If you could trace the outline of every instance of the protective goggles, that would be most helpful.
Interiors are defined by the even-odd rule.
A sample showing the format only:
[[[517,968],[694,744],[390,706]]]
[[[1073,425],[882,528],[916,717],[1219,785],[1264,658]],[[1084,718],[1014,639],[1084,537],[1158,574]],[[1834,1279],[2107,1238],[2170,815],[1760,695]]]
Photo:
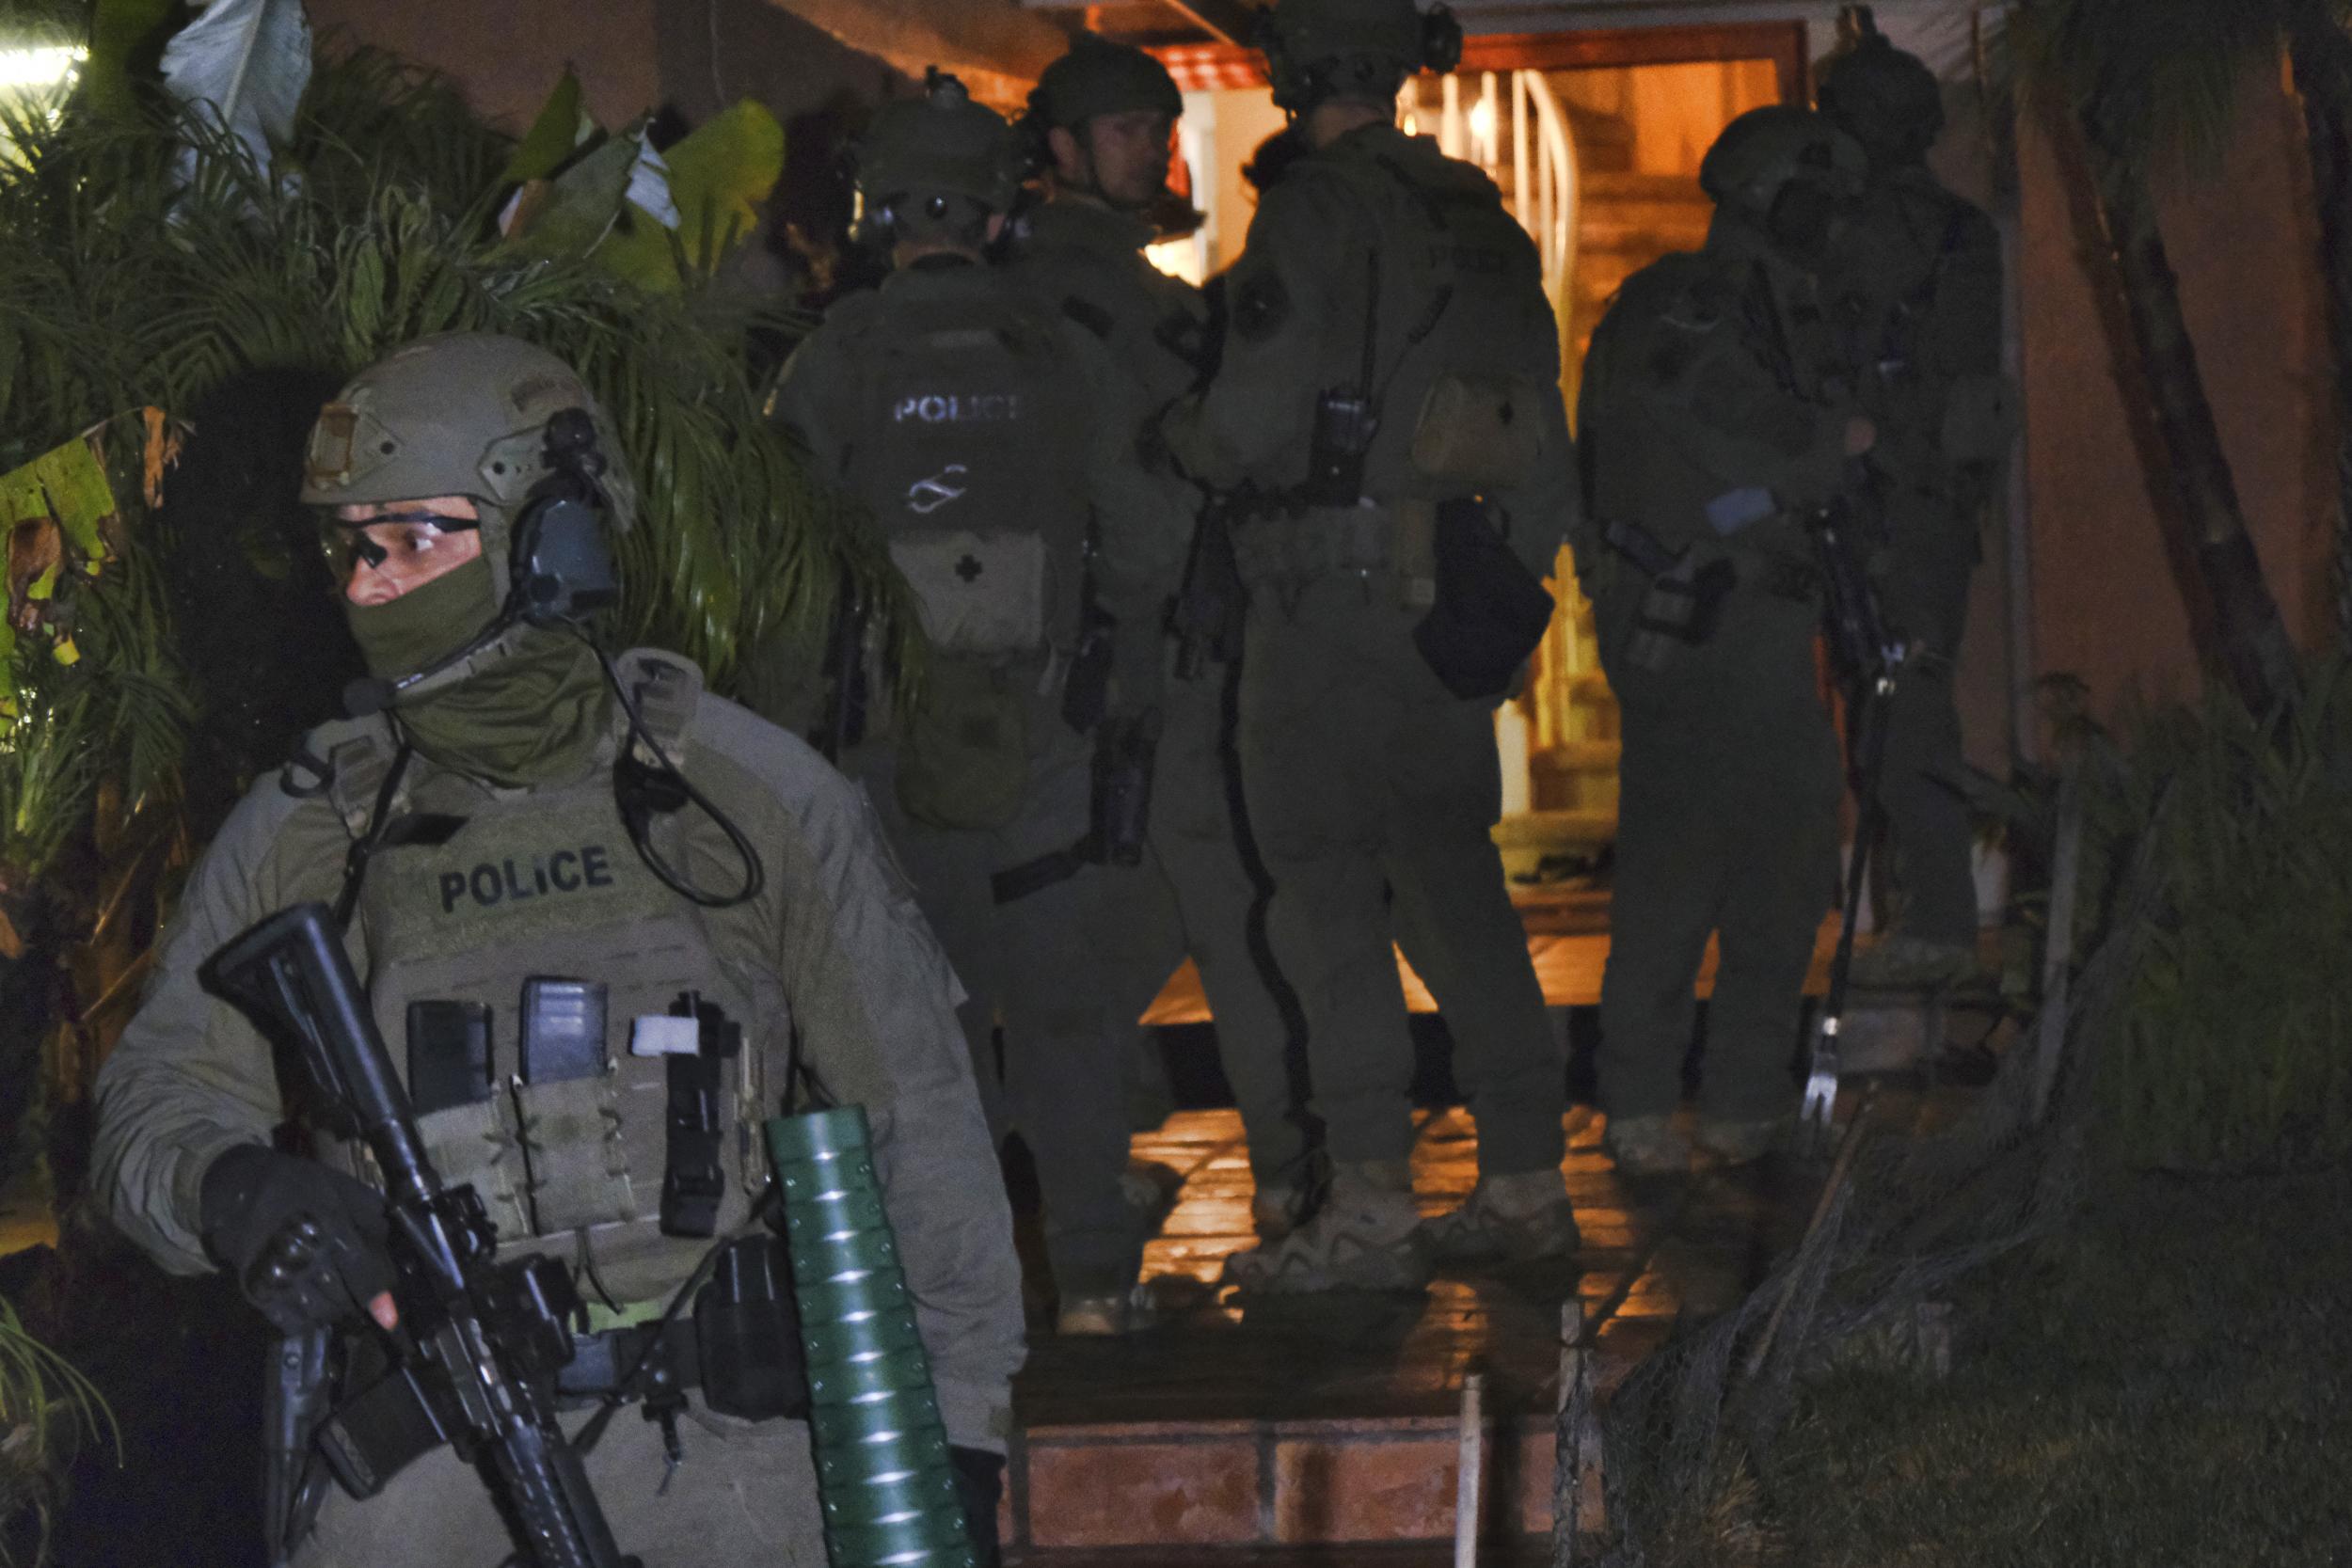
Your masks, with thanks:
[[[449,535],[479,531],[479,519],[451,516],[419,508],[379,515],[360,523],[348,522],[327,512],[321,518],[322,546],[330,574],[337,582],[348,582],[360,565],[396,572],[421,568],[435,560],[435,551]]]

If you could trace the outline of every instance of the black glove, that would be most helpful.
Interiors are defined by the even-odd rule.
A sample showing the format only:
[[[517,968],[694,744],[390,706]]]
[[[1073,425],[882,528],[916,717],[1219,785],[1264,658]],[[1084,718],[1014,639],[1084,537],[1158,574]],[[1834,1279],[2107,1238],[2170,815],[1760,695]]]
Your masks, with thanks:
[[[285,1336],[364,1314],[369,1301],[393,1287],[397,1276],[386,1247],[387,1223],[383,1197],[371,1187],[314,1162],[258,1146],[240,1146],[218,1156],[207,1169],[201,1182],[199,1224],[206,1250],[237,1280],[246,1297]]]
[[[1006,1462],[1005,1457],[981,1449],[951,1446],[949,1451],[959,1496],[964,1509],[978,1568],[996,1568],[1001,1560],[997,1528],[999,1498]]]

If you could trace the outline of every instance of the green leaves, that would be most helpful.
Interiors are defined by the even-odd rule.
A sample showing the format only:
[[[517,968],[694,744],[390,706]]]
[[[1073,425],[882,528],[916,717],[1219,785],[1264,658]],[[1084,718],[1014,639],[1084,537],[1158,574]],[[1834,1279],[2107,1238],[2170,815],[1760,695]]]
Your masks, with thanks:
[[[88,55],[81,73],[82,101],[95,113],[119,121],[133,121],[138,113],[139,101],[133,75],[134,61],[152,47],[180,9],[179,0],[96,0],[90,8]]]
[[[2276,71],[2284,30],[2300,0],[2028,0],[2011,14],[2010,43],[2015,67],[2026,82],[2053,92],[2117,155],[2150,166],[2214,158],[2227,139],[2242,90],[2256,69]]]
[[[120,1433],[113,1414],[95,1386],[69,1362],[28,1332],[12,1304],[0,1297],[0,1436],[24,1431],[37,1456],[48,1456],[59,1446],[56,1428],[60,1421],[85,1429],[92,1439],[111,1433],[119,1458]]]
[[[784,129],[764,106],[747,101],[725,110],[673,146],[664,155],[669,194],[679,222],[674,233],[639,208],[632,222],[606,239],[599,257],[619,275],[644,287],[666,290],[678,287],[681,274],[707,276],[728,253],[755,230],[760,209],[782,173],[785,152]]]
[[[603,243],[620,222],[630,178],[640,149],[633,137],[612,137],[595,148],[548,183],[525,186],[504,256],[518,261],[564,260],[587,256]]]
[[[502,172],[517,187],[502,216],[509,256],[529,261],[591,257],[614,276],[647,292],[675,293],[690,279],[707,279],[732,250],[755,231],[760,209],[783,171],[784,131],[767,108],[747,101],[723,111],[658,156],[647,147],[643,127],[607,135],[581,110],[579,83],[567,72]]]
[[[551,95],[498,177],[502,185],[549,178],[597,128],[583,108],[581,85],[568,67]]]
[[[2097,1053],[2105,1135],[2111,1148],[2135,1164],[2203,1169],[2287,1168],[2352,1154],[2352,1012],[2341,975],[2352,945],[2352,667],[2340,658],[2309,672],[2306,699],[2287,717],[2258,723],[2235,699],[2217,689],[2201,710],[2175,709],[2143,718],[2121,751],[2102,741],[2089,768],[2086,892],[2110,891],[2122,863],[2147,851],[2162,878],[2163,895],[2153,913],[2110,911],[2105,923],[2137,918],[2147,941],[2116,1030]]]

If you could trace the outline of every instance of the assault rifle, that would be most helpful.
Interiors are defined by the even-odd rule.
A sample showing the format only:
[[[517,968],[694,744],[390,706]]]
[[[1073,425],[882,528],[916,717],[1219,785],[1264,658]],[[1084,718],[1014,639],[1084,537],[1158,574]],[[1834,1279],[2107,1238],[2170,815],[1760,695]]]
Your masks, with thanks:
[[[1885,746],[1886,712],[1909,650],[1902,638],[1887,626],[1863,555],[1860,536],[1865,527],[1856,502],[1871,494],[1861,459],[1850,466],[1850,486],[1807,520],[1824,589],[1825,633],[1833,663],[1848,682],[1849,751],[1857,801],[1856,833],[1842,892],[1841,923],[1827,990],[1813,1035],[1800,1124],[1805,1139],[1817,1148],[1827,1148],[1838,1082],[1840,1033],[1855,938],[1871,848],[1884,825],[1881,788]]]
[[[1232,531],[1238,515],[1246,514],[1250,501],[1240,493],[1214,493],[1204,502],[1192,535],[1179,591],[1169,603],[1166,628],[1176,644],[1175,675],[1183,681],[1198,681],[1209,662],[1230,662],[1240,655],[1246,596],[1237,563]]]
[[[313,901],[275,913],[228,944],[210,965],[215,986],[276,1034],[296,1039],[314,1085],[355,1128],[384,1176],[391,1253],[399,1276],[393,1369],[324,1425],[321,1443],[344,1486],[362,1497],[379,1490],[400,1462],[448,1441],[462,1459],[483,1468],[531,1568],[636,1568],[617,1547],[578,1453],[557,1424],[553,1396],[556,1373],[573,1356],[573,1328],[585,1326],[585,1310],[564,1265],[554,1258],[496,1260],[496,1231],[471,1186],[445,1186],[426,1156],[409,1104],[325,905]],[[395,1438],[389,1459],[355,1435],[372,1430]]]

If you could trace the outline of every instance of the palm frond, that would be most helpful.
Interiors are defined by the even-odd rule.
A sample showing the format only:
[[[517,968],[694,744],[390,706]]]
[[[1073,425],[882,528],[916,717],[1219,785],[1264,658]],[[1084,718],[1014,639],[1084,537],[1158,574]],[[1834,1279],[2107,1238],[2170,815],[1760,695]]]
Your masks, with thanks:
[[[2118,154],[2154,166],[2210,164],[2227,142],[2249,72],[2267,64],[2275,68],[2293,0],[2028,0],[2010,14],[2007,56],[2020,85],[2053,93]]]

